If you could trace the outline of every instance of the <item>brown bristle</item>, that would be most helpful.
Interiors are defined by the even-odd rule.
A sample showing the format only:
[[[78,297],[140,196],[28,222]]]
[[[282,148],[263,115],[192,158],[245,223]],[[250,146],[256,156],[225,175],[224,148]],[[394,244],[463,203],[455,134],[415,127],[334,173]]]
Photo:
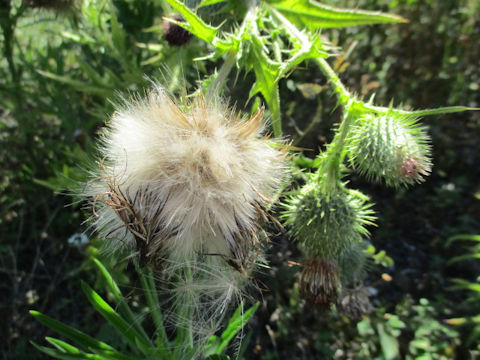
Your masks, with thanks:
[[[330,304],[334,304],[337,300],[340,287],[340,279],[338,266],[335,261],[320,259],[313,259],[305,263],[300,279],[300,287],[305,298],[309,304],[328,308]]]

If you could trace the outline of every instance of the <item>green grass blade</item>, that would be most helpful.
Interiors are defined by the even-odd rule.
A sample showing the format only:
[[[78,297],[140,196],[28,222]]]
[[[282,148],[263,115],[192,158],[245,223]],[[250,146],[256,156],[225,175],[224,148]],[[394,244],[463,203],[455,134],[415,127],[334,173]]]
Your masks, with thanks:
[[[71,340],[74,341],[86,349],[93,349],[106,350],[115,352],[116,350],[109,345],[103,342],[97,340],[78,330],[64,324],[52,318],[37,311],[31,310],[30,313],[34,318],[52,330],[53,330]]]
[[[243,304],[240,304],[233,315],[230,319],[226,329],[221,335],[221,341],[217,348],[217,353],[222,353],[228,345],[230,341],[234,338],[237,333],[242,330],[245,325],[246,325],[257,309],[260,303],[258,302],[251,307],[247,311],[243,312]]]
[[[446,245],[447,247],[451,245],[452,242],[460,240],[471,241],[480,242],[480,235],[461,234],[460,235],[456,235],[449,238]]]
[[[82,281],[81,285],[83,290],[89,301],[102,316],[126,339],[133,349],[139,349],[143,354],[147,355],[151,353],[153,346],[150,342],[145,340],[141,334],[130,324],[117,313],[106,301],[87,284]]]
[[[136,329],[138,333],[142,335],[143,339],[147,342],[149,342],[149,338],[145,331],[141,325],[141,321],[139,321],[139,316],[135,315],[134,313],[125,301],[125,299],[120,289],[108,270],[105,267],[98,259],[94,258],[93,259],[94,262],[99,269],[101,275],[107,284],[108,287],[112,293],[119,306],[119,311],[122,316]]]
[[[79,349],[78,348],[63,341],[55,338],[50,337],[46,337],[47,341],[54,346],[59,350],[70,354],[84,354],[84,352]]]
[[[40,345],[32,341],[30,343],[36,348],[40,351],[54,358],[64,360],[76,360],[80,359],[103,360],[109,360],[109,359],[100,355],[94,354],[83,353],[77,354],[72,354],[68,353],[58,350]]]
[[[88,84],[78,80],[73,79],[67,76],[60,75],[54,74],[50,72],[38,70],[36,71],[43,76],[48,78],[71,86],[77,90],[82,92],[94,94],[99,95],[103,97],[109,97],[113,95],[113,91],[108,89]]]

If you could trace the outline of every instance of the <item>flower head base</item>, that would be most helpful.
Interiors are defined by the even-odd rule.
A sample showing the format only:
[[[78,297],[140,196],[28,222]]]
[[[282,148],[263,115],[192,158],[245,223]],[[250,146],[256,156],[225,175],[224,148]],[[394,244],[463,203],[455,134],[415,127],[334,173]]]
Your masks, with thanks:
[[[308,303],[322,307],[328,307],[336,302],[341,287],[339,270],[335,261],[328,260],[317,258],[312,258],[305,263],[300,278],[300,288]]]
[[[384,181],[386,185],[396,187],[403,185],[407,186],[424,180],[424,176],[428,175],[431,169],[430,152],[430,141],[423,128],[418,123],[416,118],[401,116],[394,114],[388,114],[383,116],[366,115],[357,120],[348,140],[350,157],[360,173],[371,179],[378,181]]]

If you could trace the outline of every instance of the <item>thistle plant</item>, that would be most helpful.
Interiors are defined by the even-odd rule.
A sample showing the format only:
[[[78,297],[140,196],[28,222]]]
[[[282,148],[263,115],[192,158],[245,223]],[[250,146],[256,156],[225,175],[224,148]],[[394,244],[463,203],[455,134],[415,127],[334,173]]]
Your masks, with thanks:
[[[379,106],[361,99],[347,90],[325,58],[337,55],[336,48],[319,33],[322,29],[359,25],[405,22],[401,17],[384,13],[334,8],[309,0],[227,1],[200,1],[194,9],[177,0],[161,2],[166,13],[179,12],[145,31],[163,33],[174,26],[183,28],[182,41],[193,36],[186,46],[203,41],[209,44],[208,51],[198,61],[217,61],[218,68],[201,79],[196,93],[174,99],[163,86],[157,85],[145,96],[121,100],[101,134],[100,157],[82,194],[90,202],[92,226],[104,241],[104,251],[119,261],[130,260],[137,268],[157,330],[157,340],[153,344],[124,304],[124,321],[112,314],[112,308],[87,286],[83,288],[92,303],[126,337],[134,358],[188,359],[220,354],[253,311],[241,315],[241,307],[230,323],[232,330],[225,335],[219,329],[232,304],[242,304],[243,293],[257,267],[265,262],[262,255],[268,237],[262,229],[287,183],[289,169],[282,129],[279,83],[300,64],[308,61],[318,67],[332,86],[343,114],[332,141],[316,159],[316,171],[306,174],[306,183],[282,198],[283,210],[281,216],[290,236],[299,246],[304,256],[300,280],[302,292],[310,303],[324,307],[335,304],[349,316],[358,317],[370,309],[367,291],[362,287],[367,261],[364,248],[369,236],[368,226],[374,225],[375,216],[368,196],[347,186],[348,165],[370,180],[383,182],[389,186],[407,186],[421,181],[431,172],[430,141],[419,119],[424,116],[469,110],[464,107],[411,111]],[[250,116],[237,115],[219,96],[233,78],[232,69],[253,73],[255,81],[250,87],[249,99],[255,99]],[[97,354],[94,358],[125,359],[130,357],[74,331],[68,338],[81,343],[81,350],[55,339],[49,342],[59,350],[40,349],[59,358],[65,353]],[[121,64],[131,84],[142,84],[137,78],[128,76],[130,68],[138,73],[143,66],[153,64],[158,54],[141,62],[130,64],[134,56],[127,50],[126,37],[118,23],[112,4],[110,17],[112,30],[109,45],[118,45]],[[88,72],[101,88],[45,73],[47,77],[76,86],[79,90],[92,89],[111,95],[111,85],[103,83],[102,76],[89,67]],[[140,49],[182,50],[167,38],[165,43],[135,43]],[[198,15],[209,6],[214,6],[216,14],[235,14],[216,26],[208,24],[216,18]],[[73,331],[35,312],[40,321],[65,334]],[[123,304],[123,296],[109,280],[118,302]],[[173,81],[168,90],[178,90],[178,81]],[[259,102],[265,103],[269,121],[265,121],[264,109]],[[173,330],[165,330],[165,320],[173,325]],[[162,303],[158,297],[158,290],[167,299]],[[111,278],[100,266],[104,277]]]

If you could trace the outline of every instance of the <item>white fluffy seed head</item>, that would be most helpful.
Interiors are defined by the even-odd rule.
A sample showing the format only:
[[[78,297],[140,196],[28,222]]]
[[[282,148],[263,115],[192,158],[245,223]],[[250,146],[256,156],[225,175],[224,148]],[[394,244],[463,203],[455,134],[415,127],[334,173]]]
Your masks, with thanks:
[[[285,154],[280,145],[264,137],[263,110],[260,110],[249,119],[243,118],[228,109],[220,100],[197,97],[192,101],[178,104],[158,85],[146,98],[129,101],[115,112],[103,133],[101,150],[102,160],[93,180],[87,186],[86,195],[93,199],[95,219],[93,224],[103,238],[108,239],[110,249],[138,252],[141,262],[154,262],[164,259],[176,262],[191,261],[206,255],[220,257],[232,266],[243,268],[252,257],[258,244],[259,221],[264,215],[264,207],[283,181],[286,168]]]
[[[158,86],[144,98],[127,101],[118,108],[103,131],[100,150],[102,158],[97,169],[93,171],[93,179],[87,184],[84,195],[91,199],[93,210],[93,226],[106,241],[106,251],[119,251],[125,255],[137,258],[141,266],[149,263],[161,271],[160,276],[168,286],[170,295],[181,308],[190,308],[189,326],[195,325],[199,341],[206,338],[202,333],[210,333],[225,315],[229,304],[241,298],[242,291],[249,282],[251,272],[261,258],[261,222],[266,219],[265,210],[284,180],[287,168],[284,147],[264,136],[263,108],[249,118],[242,117],[229,110],[218,98],[206,99],[200,96],[191,101],[177,103]]]

